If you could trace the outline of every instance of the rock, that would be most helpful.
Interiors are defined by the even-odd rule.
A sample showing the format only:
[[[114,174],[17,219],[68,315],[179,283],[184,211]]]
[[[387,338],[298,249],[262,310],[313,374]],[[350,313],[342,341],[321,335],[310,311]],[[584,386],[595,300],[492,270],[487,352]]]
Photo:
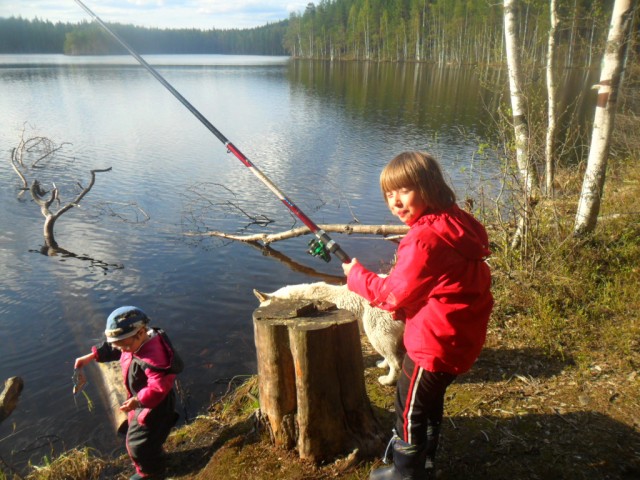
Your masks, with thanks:
[[[18,377],[11,377],[5,381],[4,388],[0,396],[0,422],[4,421],[13,411],[17,405],[18,399],[23,389],[24,385],[22,378]]]

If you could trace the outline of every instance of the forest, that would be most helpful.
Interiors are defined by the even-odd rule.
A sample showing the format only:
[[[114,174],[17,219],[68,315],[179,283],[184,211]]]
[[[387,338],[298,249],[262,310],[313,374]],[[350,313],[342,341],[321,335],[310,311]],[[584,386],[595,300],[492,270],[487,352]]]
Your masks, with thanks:
[[[249,29],[212,30],[146,28],[129,25],[110,24],[114,31],[123,37],[134,48],[142,54],[231,54],[286,55],[282,42],[288,20],[276,23]],[[0,53],[52,53],[73,55],[106,54],[118,54],[125,53],[123,48],[97,25],[88,21],[74,24],[48,21],[38,19],[32,20],[12,17],[0,19]]]
[[[280,22],[249,29],[212,30],[143,28],[130,25],[112,24],[113,29],[142,54],[216,53],[223,54],[290,55],[295,58],[338,60],[401,61],[420,61],[444,64],[495,64],[504,62],[503,12],[501,3],[482,0],[321,0],[315,3],[310,2],[304,12],[294,13]],[[123,53],[122,48],[96,25],[87,21],[77,24],[12,18],[0,18],[0,53],[62,53],[74,55]],[[557,5],[561,26],[558,30],[558,57],[566,67],[590,66],[601,57],[613,0],[571,0]],[[520,4],[519,21],[519,36],[526,61],[543,65],[546,60],[546,39],[550,26],[548,0],[528,0]]]
[[[504,61],[503,9],[502,2],[489,2],[484,0],[322,0],[316,4],[309,3],[304,13],[291,15],[284,41],[285,48],[294,57],[310,58],[391,61],[424,61],[445,64],[496,64]],[[558,3],[558,15],[562,20],[562,27],[558,32],[558,44],[562,46],[561,56],[566,66],[589,66],[595,61],[605,38],[613,2],[609,0],[573,0]],[[526,59],[544,65],[546,54],[546,39],[550,26],[548,0],[527,0],[520,3],[518,13],[520,36]]]

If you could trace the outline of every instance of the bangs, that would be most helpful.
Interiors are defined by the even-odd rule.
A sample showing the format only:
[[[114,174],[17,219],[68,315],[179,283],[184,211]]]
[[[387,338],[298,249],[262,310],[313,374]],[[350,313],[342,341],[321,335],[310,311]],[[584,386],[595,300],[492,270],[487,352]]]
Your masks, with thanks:
[[[380,177],[380,186],[383,196],[388,192],[395,190],[416,186],[418,182],[416,178],[416,174],[413,170],[408,162],[392,161],[382,170]]]
[[[451,207],[456,201],[455,194],[444,178],[441,168],[433,156],[425,152],[403,152],[390,161],[382,171],[380,177],[380,186],[383,199],[387,202],[386,193],[407,188],[418,190],[422,199],[434,211],[442,210]]]

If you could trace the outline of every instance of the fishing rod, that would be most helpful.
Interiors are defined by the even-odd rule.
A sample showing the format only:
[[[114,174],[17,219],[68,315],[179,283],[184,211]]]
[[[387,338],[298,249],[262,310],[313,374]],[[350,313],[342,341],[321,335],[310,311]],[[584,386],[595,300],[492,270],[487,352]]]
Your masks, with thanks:
[[[330,260],[330,253],[334,254],[344,263],[349,263],[351,260],[347,253],[305,214],[256,166],[208,120],[163,77],[90,9],[80,0],[74,1],[84,10],[121,45],[175,97],[212,133],[223,143],[227,150],[237,158],[279,198],[282,202],[317,238],[309,242],[308,253],[314,256],[319,256],[328,263]]]

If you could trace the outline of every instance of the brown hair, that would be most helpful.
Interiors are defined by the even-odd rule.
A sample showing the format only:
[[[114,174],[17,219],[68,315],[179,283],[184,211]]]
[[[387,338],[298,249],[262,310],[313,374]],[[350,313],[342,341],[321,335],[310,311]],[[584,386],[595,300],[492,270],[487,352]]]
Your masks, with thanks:
[[[380,179],[380,186],[386,203],[386,192],[406,188],[413,188],[419,191],[422,198],[430,209],[438,211],[451,207],[456,201],[455,193],[445,180],[439,164],[432,155],[424,152],[403,152],[390,161],[381,172]]]

